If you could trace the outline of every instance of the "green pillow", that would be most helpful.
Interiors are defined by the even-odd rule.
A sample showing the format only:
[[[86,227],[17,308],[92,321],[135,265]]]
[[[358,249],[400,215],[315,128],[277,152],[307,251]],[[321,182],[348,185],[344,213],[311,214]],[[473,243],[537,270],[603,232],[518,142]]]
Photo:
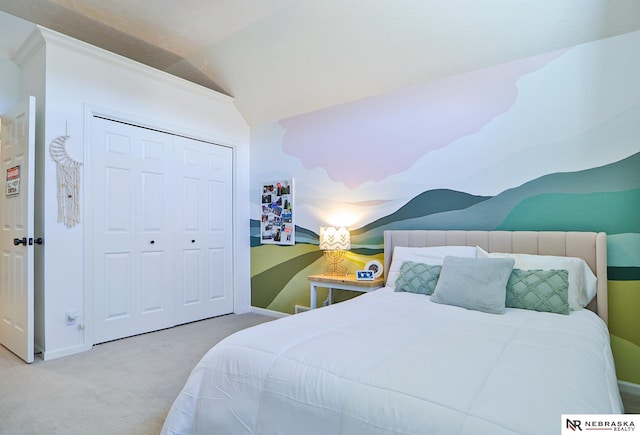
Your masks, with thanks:
[[[524,270],[515,268],[512,272],[507,284],[506,293],[506,306],[512,308],[518,308],[537,311],[564,314],[569,314],[568,292],[569,284],[567,270]]]
[[[404,261],[401,266],[398,277],[395,282],[395,292],[406,292],[417,293],[427,295],[431,295],[435,289],[440,272],[442,266],[436,265],[428,265],[428,264]]]

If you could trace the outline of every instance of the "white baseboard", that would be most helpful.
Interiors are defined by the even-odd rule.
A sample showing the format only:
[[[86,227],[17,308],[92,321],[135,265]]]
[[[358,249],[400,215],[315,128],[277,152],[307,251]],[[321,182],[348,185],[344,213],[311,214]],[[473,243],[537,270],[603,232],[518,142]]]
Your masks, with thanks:
[[[280,312],[252,306],[250,310],[251,312],[268,316],[280,318],[290,316],[290,314]]]
[[[43,361],[50,360],[59,358],[71,355],[89,350],[83,345],[74,346],[65,348],[53,351],[46,351],[42,352]]]
[[[620,381],[619,379],[618,384],[620,392],[622,392],[634,395],[640,397],[640,384],[637,384],[625,381]]]
[[[296,305],[294,306],[295,310],[295,314],[298,314],[303,312],[310,311],[311,309],[310,307],[306,306],[298,305]]]

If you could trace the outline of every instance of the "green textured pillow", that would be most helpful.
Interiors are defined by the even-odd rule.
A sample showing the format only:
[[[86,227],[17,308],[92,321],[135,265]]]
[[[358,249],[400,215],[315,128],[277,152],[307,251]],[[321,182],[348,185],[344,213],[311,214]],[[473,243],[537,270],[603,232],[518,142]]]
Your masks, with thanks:
[[[506,306],[512,308],[518,308],[542,312],[546,312],[562,314],[569,314],[568,291],[569,287],[568,274],[568,270],[524,270],[515,268],[512,272],[508,282],[506,290]]]
[[[436,287],[437,281],[440,274],[441,266],[437,265],[428,265],[428,264],[404,261],[401,266],[398,277],[395,282],[395,292],[406,292],[417,293],[427,295],[431,295]]]

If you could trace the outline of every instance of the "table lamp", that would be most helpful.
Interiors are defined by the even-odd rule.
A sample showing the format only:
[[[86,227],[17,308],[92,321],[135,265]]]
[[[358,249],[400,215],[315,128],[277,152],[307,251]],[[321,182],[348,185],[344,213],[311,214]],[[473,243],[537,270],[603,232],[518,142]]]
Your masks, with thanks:
[[[343,260],[346,254],[346,250],[350,250],[351,244],[349,230],[345,227],[321,227],[319,237],[319,248],[324,251],[324,255],[328,263],[326,271],[326,275],[346,276],[348,272],[347,267],[343,264]]]

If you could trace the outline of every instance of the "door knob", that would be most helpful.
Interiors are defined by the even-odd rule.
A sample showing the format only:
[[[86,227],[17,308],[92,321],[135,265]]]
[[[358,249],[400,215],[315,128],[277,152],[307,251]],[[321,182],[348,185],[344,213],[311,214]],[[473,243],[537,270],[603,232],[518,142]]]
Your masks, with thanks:
[[[21,238],[23,239],[14,238],[13,243],[16,246],[22,245],[27,246],[27,238],[25,237]]]

